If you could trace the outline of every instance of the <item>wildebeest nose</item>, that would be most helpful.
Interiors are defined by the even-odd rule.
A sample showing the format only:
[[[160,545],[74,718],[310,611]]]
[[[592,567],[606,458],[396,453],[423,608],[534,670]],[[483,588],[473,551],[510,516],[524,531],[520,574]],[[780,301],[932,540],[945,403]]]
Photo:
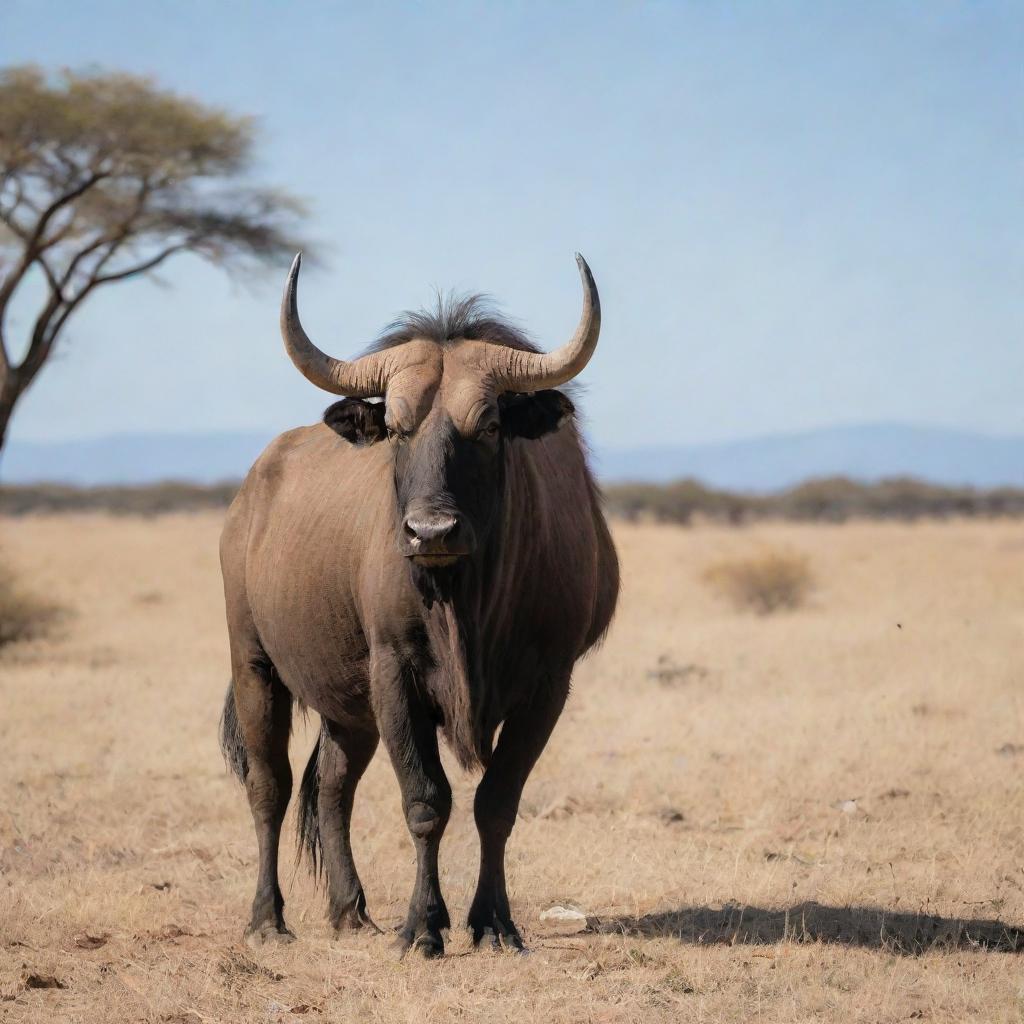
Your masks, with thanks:
[[[458,521],[455,516],[447,515],[436,515],[432,516],[410,516],[405,519],[404,528],[409,539],[425,543],[441,541],[449,536],[456,528]]]

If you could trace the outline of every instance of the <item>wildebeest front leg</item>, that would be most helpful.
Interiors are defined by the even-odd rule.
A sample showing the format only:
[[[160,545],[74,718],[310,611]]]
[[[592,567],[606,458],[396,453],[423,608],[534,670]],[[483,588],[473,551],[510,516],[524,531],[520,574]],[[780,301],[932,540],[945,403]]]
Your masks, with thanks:
[[[364,891],[355,867],[350,840],[350,823],[356,788],[377,747],[378,733],[372,720],[365,724],[344,726],[324,720],[319,769],[318,812],[324,863],[328,881],[329,919],[336,931],[374,925],[367,912]]]
[[[450,927],[449,914],[441,893],[438,872],[438,849],[451,811],[451,790],[440,760],[435,717],[418,694],[413,680],[395,655],[389,652],[375,659],[373,690],[374,706],[381,737],[389,754],[400,785],[404,813],[417,855],[417,873],[406,922],[399,934],[399,946],[403,953],[415,945],[428,957],[443,956],[444,946],[441,930]]]
[[[505,848],[515,822],[522,792],[529,774],[544,748],[565,703],[569,681],[567,676],[558,682],[543,684],[529,704],[516,709],[505,721],[490,763],[477,789],[474,804],[474,812],[481,845],[480,869],[477,889],[467,919],[475,945],[488,935],[496,948],[501,942],[508,948],[523,950],[524,944],[511,915],[505,879]]]
[[[259,656],[251,660],[237,659],[233,667],[233,683],[237,718],[247,756],[248,770],[245,783],[256,832],[259,856],[257,885],[250,922],[244,934],[250,944],[293,941],[294,936],[286,926],[283,914],[284,902],[278,879],[278,859],[280,832],[292,789],[292,775],[288,755],[288,743],[291,713],[291,696],[270,664]]]

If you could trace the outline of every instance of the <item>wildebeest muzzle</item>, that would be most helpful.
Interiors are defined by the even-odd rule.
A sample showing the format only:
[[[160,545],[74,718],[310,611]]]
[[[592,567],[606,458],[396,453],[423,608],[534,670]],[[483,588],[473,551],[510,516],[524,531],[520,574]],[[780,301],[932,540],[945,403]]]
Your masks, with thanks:
[[[426,567],[441,567],[451,565],[472,551],[472,531],[452,512],[422,509],[411,509],[404,518],[402,532],[403,553],[417,564]]]

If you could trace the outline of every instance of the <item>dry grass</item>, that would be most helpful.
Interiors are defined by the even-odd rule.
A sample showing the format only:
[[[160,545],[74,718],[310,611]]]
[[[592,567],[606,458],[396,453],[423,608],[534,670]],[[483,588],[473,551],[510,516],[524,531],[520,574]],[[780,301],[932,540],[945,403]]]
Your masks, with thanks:
[[[1024,537],[1013,523],[756,527],[748,530],[621,526],[616,531],[625,570],[624,605],[606,646],[580,668],[566,714],[528,787],[509,855],[510,886],[517,917],[535,953],[527,959],[475,952],[457,929],[444,962],[394,961],[386,938],[329,938],[321,895],[284,857],[289,920],[301,940],[284,950],[250,951],[239,942],[254,881],[255,845],[245,798],[219,762],[214,730],[228,670],[216,555],[217,515],[143,520],[94,517],[0,521],[5,542],[24,580],[78,611],[62,637],[13,645],[0,665],[0,1019],[7,1021],[283,1022],[586,1021],[1020,1021],[1024,1000],[1018,930],[1024,923],[1024,717],[1021,652],[1024,623]],[[353,842],[375,916],[385,926],[399,923],[412,882],[413,861],[391,769],[378,754],[357,799]],[[738,616],[702,584],[707,565],[746,556],[753,544],[805,551],[819,583],[814,604],[784,616]],[[442,878],[454,919],[464,916],[476,873],[471,779],[451,770],[457,805],[442,851]],[[556,903],[579,906],[592,920],[586,933],[541,925],[540,912]],[[304,763],[313,731],[297,729],[294,762]]]
[[[755,555],[721,561],[708,568],[704,575],[705,580],[731,600],[735,607],[765,615],[781,610],[793,610],[803,605],[815,582],[807,557],[801,554],[784,550],[767,550]]]

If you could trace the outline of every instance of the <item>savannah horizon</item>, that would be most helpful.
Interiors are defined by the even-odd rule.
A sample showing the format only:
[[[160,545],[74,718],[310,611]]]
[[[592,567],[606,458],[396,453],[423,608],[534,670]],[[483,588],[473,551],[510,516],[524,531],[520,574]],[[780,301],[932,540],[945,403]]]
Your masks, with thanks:
[[[1024,485],[1024,433],[1007,435],[952,430],[905,423],[844,424],[813,430],[709,441],[702,444],[651,443],[635,447],[589,445],[593,467],[601,481],[666,483],[683,478],[694,478],[709,486],[741,491],[770,492],[819,478],[841,476],[867,483],[903,476],[944,486],[1017,487]],[[11,443],[0,463],[0,482],[9,484],[142,485],[169,480],[206,484],[241,478],[274,435],[269,431],[181,432],[126,433],[35,443]],[[591,420],[583,409],[584,431]]]

